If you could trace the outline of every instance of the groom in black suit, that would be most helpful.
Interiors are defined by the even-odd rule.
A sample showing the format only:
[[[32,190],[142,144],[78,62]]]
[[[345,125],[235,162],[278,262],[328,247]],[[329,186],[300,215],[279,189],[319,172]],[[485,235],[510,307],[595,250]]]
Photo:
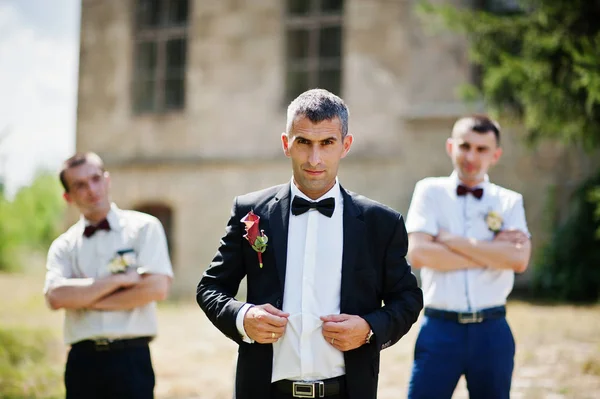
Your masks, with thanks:
[[[348,132],[348,109],[341,99],[325,90],[315,89],[302,94],[288,106],[286,132],[281,135],[284,154],[292,160],[293,176],[290,183],[237,197],[234,202],[232,214],[216,255],[198,285],[197,301],[212,323],[231,339],[240,344],[234,398],[241,399],[325,398],[362,399],[376,398],[381,350],[397,342],[411,328],[423,306],[422,293],[405,259],[407,248],[407,234],[402,216],[393,210],[365,197],[349,192],[340,186],[337,177],[339,161],[349,153],[353,138]],[[247,277],[247,303],[234,299],[243,277]]]

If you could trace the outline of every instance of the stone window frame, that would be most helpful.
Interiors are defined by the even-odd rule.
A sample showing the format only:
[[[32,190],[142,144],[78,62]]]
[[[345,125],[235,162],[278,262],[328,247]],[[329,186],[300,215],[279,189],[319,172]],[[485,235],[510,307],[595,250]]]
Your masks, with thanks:
[[[285,86],[284,99],[286,105],[301,93],[294,90],[296,85],[293,81],[292,74],[306,72],[308,76],[305,89],[319,87],[327,89],[340,96],[343,89],[343,63],[344,53],[343,49],[344,37],[344,14],[347,1],[340,0],[339,11],[322,11],[322,7],[335,2],[330,0],[286,0],[283,8],[284,18],[284,30]],[[322,32],[323,28],[339,28],[340,32],[339,39],[339,56],[320,56]],[[308,31],[308,39],[306,51],[308,56],[295,60],[291,54],[290,31]],[[338,83],[336,88],[326,87],[321,84],[319,75],[323,70],[338,71]],[[303,14],[294,14],[291,10],[293,3],[307,5],[308,10]]]
[[[186,85],[187,79],[186,74],[188,66],[190,18],[192,14],[192,6],[193,0],[132,0],[132,36],[133,40],[132,57],[132,75],[130,92],[132,109],[135,114],[164,113],[184,111],[186,104]],[[182,59],[183,58],[182,66],[179,72],[181,81],[181,102],[168,104],[166,94],[167,76],[167,42],[174,40],[184,40]],[[155,53],[152,57],[155,63],[153,75],[142,78],[141,74],[140,43],[155,44]],[[160,5],[159,20],[156,26],[140,26],[141,7],[143,3],[154,1]],[[168,6],[178,1],[186,2],[187,10],[184,23],[173,25],[168,25]],[[152,83],[152,105],[148,107],[141,104],[137,94],[143,81]]]

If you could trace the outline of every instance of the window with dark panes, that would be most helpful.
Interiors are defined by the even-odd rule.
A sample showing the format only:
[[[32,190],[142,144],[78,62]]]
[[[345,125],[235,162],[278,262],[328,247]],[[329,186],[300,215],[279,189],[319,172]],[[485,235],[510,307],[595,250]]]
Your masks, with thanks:
[[[502,15],[519,13],[523,10],[518,0],[477,0],[480,8],[495,14],[502,14]]]
[[[135,111],[140,113],[147,112],[161,112],[182,109],[185,104],[185,80],[189,7],[189,0],[136,0],[135,20],[134,71],[132,83],[133,105]]]
[[[290,101],[308,89],[318,87],[326,89],[340,95],[342,79],[343,0],[286,0],[286,100]]]

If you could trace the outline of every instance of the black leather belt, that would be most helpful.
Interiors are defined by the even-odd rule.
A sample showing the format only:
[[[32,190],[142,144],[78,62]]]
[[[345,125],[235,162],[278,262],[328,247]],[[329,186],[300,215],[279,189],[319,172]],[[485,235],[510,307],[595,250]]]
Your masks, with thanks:
[[[102,351],[120,350],[126,348],[147,346],[150,341],[151,341],[152,337],[136,337],[138,338],[122,339],[110,339],[102,338],[91,340],[85,340],[72,344],[72,348],[76,348],[79,350]]]
[[[321,398],[341,394],[342,396],[346,392],[345,376],[342,376],[318,381],[298,381],[284,380],[276,381],[273,385],[282,393],[290,395],[296,398]]]
[[[431,308],[425,308],[424,315],[430,317],[451,320],[462,324],[479,323],[485,320],[496,319],[505,317],[506,313],[506,309],[505,306],[499,306],[472,312],[455,312],[442,310]]]

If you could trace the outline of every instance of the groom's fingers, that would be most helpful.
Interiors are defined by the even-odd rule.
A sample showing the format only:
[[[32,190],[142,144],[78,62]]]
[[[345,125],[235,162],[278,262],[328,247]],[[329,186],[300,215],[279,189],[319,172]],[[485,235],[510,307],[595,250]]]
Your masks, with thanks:
[[[341,323],[331,322],[326,322],[322,324],[322,330],[325,332],[335,334],[339,334],[345,332],[347,329],[347,327]]]
[[[248,322],[245,326],[245,331],[249,337],[257,342],[262,343],[271,343],[275,342],[284,335],[285,331],[285,327],[275,327],[271,325],[265,324],[257,324],[253,322]]]
[[[345,334],[335,333],[323,331],[323,336],[327,343],[341,351],[345,351],[356,348],[361,345],[354,345],[350,339]]]
[[[257,306],[252,306],[247,312],[244,317],[244,329],[249,337],[259,343],[272,343],[277,341],[284,333],[287,322],[287,318],[271,314],[265,308],[264,310],[265,305],[261,305]]]
[[[351,315],[343,314],[334,314],[330,315],[322,316],[319,318],[324,322],[343,322],[349,319]]]
[[[261,309],[264,313],[260,316],[263,317],[266,322],[275,326],[285,326],[287,323],[287,318],[289,317],[289,313],[284,312],[280,310],[268,303],[266,304],[256,306]]]
[[[339,315],[341,316],[345,316],[343,322],[324,322],[322,328],[322,333],[325,339],[333,346],[339,350],[346,351],[354,349],[364,344],[369,331],[369,327],[367,322],[359,316],[347,315]]]
[[[255,321],[255,325],[269,325],[275,327],[284,327],[287,323],[287,317],[284,317],[270,313],[265,309],[265,305],[258,306],[254,306],[248,310],[247,315],[248,316]]]
[[[284,312],[268,303],[266,304],[258,306],[260,307],[269,313],[276,316],[285,318],[289,317],[289,313]]]

